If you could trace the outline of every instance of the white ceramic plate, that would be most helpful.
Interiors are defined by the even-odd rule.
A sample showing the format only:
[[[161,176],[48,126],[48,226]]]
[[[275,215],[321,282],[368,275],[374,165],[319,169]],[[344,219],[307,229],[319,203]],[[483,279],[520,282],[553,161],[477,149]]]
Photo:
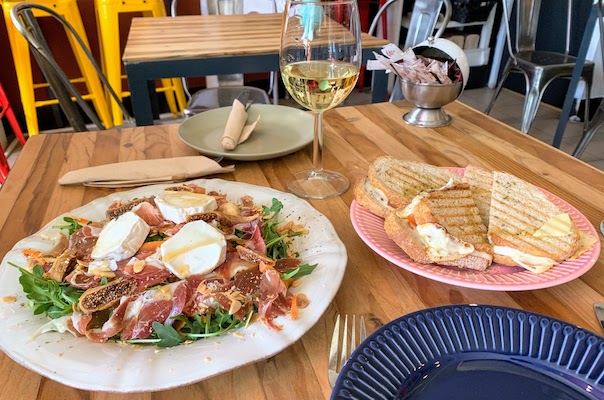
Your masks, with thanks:
[[[309,235],[296,238],[295,246],[304,262],[320,264],[313,273],[303,278],[302,284],[291,292],[307,294],[310,305],[299,312],[298,318],[293,322],[288,315],[275,320],[284,328],[280,331],[272,330],[259,321],[237,331],[238,336],[228,333],[220,337],[166,349],[159,349],[154,346],[133,347],[109,343],[99,344],[90,342],[84,338],[75,338],[71,334],[48,333],[31,340],[34,333],[47,320],[42,316],[34,316],[18,283],[19,271],[8,265],[8,261],[23,265],[23,257],[20,249],[39,248],[43,245],[42,233],[50,230],[63,216],[52,221],[39,232],[17,243],[4,259],[0,267],[0,297],[15,296],[18,301],[10,304],[0,301],[0,348],[18,363],[40,374],[63,384],[86,390],[122,392],[155,391],[192,383],[274,355],[295,342],[317,322],[337,292],[343,277],[347,261],[346,249],[328,219],[303,200],[291,195],[267,188],[217,179],[209,180],[200,179],[192,182],[211,190],[226,193],[231,201],[236,201],[243,195],[252,195],[256,203],[270,205],[273,196],[285,205],[280,215],[285,219],[299,221],[309,229]],[[153,195],[169,185],[156,185],[110,195],[96,200],[67,214],[94,220],[103,219],[105,210],[115,200]]]
[[[247,161],[261,160],[284,156],[301,149],[312,142],[314,121],[310,113],[291,107],[261,104],[253,104],[248,110],[248,121],[255,121],[258,115],[262,116],[261,120],[248,139],[231,151],[226,151],[222,148],[221,140],[232,106],[207,111],[196,115],[183,122],[179,129],[179,135],[183,142],[207,156],[216,157],[223,157],[229,159]]]

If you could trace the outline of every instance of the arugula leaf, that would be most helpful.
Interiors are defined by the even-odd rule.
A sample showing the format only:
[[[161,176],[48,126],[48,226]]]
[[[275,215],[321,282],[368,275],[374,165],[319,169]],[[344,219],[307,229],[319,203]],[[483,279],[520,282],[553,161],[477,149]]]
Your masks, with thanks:
[[[158,322],[153,322],[152,326],[155,333],[160,340],[155,344],[159,347],[172,347],[177,345],[185,341],[185,338],[180,335],[172,326],[168,325],[164,325]]]
[[[272,218],[275,218],[278,213],[280,212],[283,207],[283,205],[278,199],[274,198],[273,197],[272,202],[272,203],[270,208],[266,206],[262,205],[262,211],[263,215],[267,216],[271,216],[272,214]]]
[[[290,271],[285,272],[280,274],[282,280],[297,279],[303,276],[311,274],[318,265],[318,264],[311,265],[307,264],[304,264]]]
[[[150,242],[163,241],[168,236],[160,232],[156,232],[147,236],[147,237],[145,240],[145,242]]]
[[[66,225],[56,225],[51,228],[60,229],[67,229],[69,233],[70,237],[76,231],[82,228],[83,226],[75,219],[71,217],[64,217],[63,220],[68,224]],[[88,224],[92,223],[89,220]]]
[[[51,318],[54,319],[71,314],[73,305],[77,303],[84,291],[56,281],[51,279],[47,279],[43,277],[44,271],[41,265],[37,264],[30,272],[10,262],[9,264],[19,269],[21,273],[19,280],[24,292],[29,300],[29,304],[34,310],[34,314],[45,314]]]
[[[231,315],[225,310],[217,309],[214,314],[206,314],[202,316],[198,315],[188,318],[183,315],[177,315],[171,319],[184,322],[184,325],[179,332],[170,325],[165,325],[155,321],[152,325],[156,339],[147,339],[149,343],[154,343],[159,347],[172,347],[178,345],[186,340],[195,340],[209,337],[218,336],[229,330],[238,328],[246,324],[238,320],[235,316]],[[128,343],[135,343],[129,340]],[[141,342],[135,339],[137,343]]]

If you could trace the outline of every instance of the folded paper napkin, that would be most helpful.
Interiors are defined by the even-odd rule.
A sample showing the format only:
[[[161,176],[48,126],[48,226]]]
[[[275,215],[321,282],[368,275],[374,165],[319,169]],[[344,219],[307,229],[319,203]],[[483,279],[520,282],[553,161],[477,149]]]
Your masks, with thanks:
[[[222,138],[222,146],[224,150],[233,150],[240,144],[247,140],[257,125],[260,121],[260,114],[254,123],[246,126],[248,115],[246,111],[246,107],[236,98],[233,103],[232,109],[229,115]]]
[[[58,184],[65,185],[82,184],[86,186],[115,188],[120,187],[129,187],[160,183],[179,182],[207,175],[234,171],[234,166],[223,167],[213,160],[203,156],[190,156],[174,158],[130,161],[85,168],[68,172],[58,180]]]

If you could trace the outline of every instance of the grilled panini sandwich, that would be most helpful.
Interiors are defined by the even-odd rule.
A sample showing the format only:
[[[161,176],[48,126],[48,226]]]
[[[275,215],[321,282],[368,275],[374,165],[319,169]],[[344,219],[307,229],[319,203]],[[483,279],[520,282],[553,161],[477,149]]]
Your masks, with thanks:
[[[574,254],[579,244],[579,230],[568,214],[564,212],[547,198],[543,192],[531,184],[509,174],[501,172],[494,172],[488,234],[489,239],[494,248],[494,262],[511,266],[520,266],[536,273],[541,273],[546,271],[556,264],[565,260]]]
[[[480,216],[468,184],[464,183],[436,190],[422,192],[413,199],[408,206],[399,209],[389,214],[385,220],[385,230],[389,237],[396,243],[416,262],[426,264],[432,263],[484,271],[492,263],[492,248],[487,239],[487,230]]]
[[[380,156],[369,167],[368,177],[360,180],[355,186],[355,199],[363,206],[384,217],[393,209],[404,207],[409,204],[415,196],[424,191],[443,187],[452,180],[456,183],[461,181],[460,176],[447,169],[417,162],[403,161],[390,156]]]

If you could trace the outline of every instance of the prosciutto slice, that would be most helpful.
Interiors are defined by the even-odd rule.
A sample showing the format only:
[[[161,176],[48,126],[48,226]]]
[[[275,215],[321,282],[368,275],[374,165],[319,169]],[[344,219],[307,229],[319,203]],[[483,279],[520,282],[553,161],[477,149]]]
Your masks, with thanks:
[[[278,272],[273,269],[268,269],[264,273],[259,286],[260,294],[257,299],[258,312],[260,319],[273,329],[280,330],[280,326],[274,324],[273,319],[278,316],[284,315],[291,306],[291,300],[287,294],[287,289],[284,282],[280,278]]]
[[[86,225],[73,233],[70,238],[68,248],[73,251],[76,258],[83,261],[91,261],[91,253],[100,233],[101,228],[93,225]]]
[[[165,324],[172,324],[172,317],[181,314],[187,300],[187,281],[179,281],[160,288],[146,291],[137,295],[121,298],[120,303],[111,316],[99,329],[89,329],[88,326],[93,319],[93,315],[85,315],[77,311],[72,314],[72,322],[76,330],[90,340],[96,342],[103,342],[119,333],[122,340],[139,339],[147,338],[151,334],[153,321]]]
[[[151,334],[153,322],[157,322],[170,325],[173,323],[172,317],[181,314],[187,299],[187,286],[186,281],[179,281],[153,290],[149,290],[140,295],[127,306],[125,318],[127,322],[120,336],[122,340],[139,339],[147,338]]]

